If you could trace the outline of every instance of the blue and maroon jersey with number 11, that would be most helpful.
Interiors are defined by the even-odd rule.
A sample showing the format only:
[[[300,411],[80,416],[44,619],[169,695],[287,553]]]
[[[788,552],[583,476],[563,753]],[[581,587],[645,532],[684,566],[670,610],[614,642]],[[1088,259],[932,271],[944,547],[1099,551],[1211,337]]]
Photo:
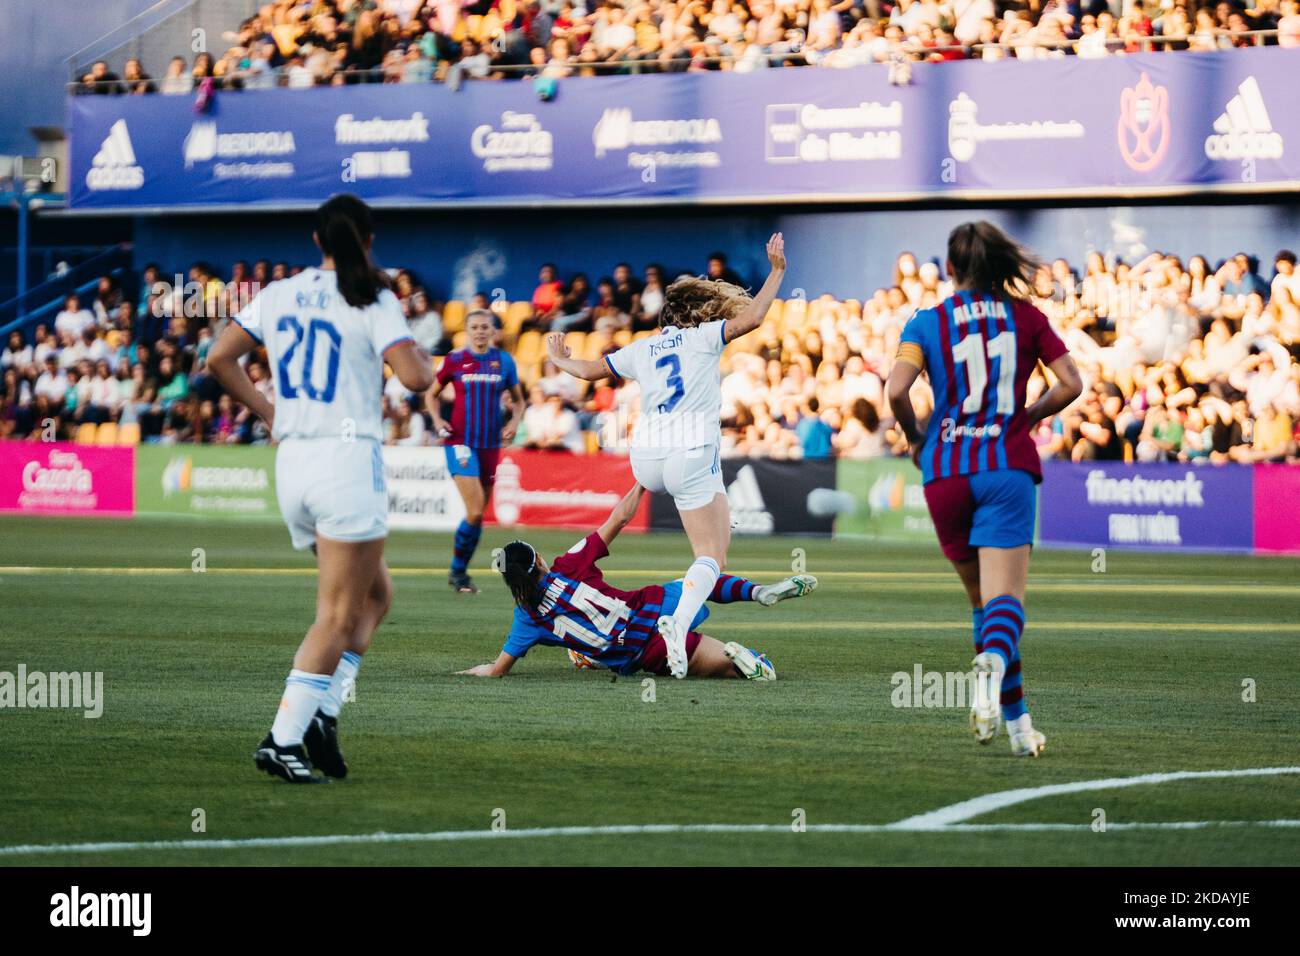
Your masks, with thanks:
[[[1025,408],[1027,381],[1040,360],[1049,364],[1068,352],[1045,315],[1030,303],[989,293],[960,291],[933,308],[918,311],[903,329],[898,357],[928,372],[935,403],[920,455],[924,484],[937,479],[1003,469],[1022,469],[1041,481],[1040,459],[1028,429]]]

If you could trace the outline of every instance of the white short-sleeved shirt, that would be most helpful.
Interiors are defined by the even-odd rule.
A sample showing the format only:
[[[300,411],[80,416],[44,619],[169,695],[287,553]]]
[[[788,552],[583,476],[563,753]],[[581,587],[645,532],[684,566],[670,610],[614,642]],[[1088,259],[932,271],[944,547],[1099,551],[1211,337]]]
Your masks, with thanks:
[[[375,304],[361,309],[349,306],[339,291],[335,272],[313,268],[267,286],[234,319],[255,339],[266,346],[275,388],[274,438],[342,438],[350,435],[382,442],[381,397],[383,385],[383,354],[391,345],[412,339],[398,301],[391,291],[382,290]]]
[[[639,339],[605,357],[606,364],[616,376],[637,381],[641,388],[641,417],[632,440],[633,451],[643,457],[665,457],[674,451],[715,444],[720,438],[721,393],[719,359],[725,346],[725,321],[716,321],[689,328],[666,327],[660,334]]]

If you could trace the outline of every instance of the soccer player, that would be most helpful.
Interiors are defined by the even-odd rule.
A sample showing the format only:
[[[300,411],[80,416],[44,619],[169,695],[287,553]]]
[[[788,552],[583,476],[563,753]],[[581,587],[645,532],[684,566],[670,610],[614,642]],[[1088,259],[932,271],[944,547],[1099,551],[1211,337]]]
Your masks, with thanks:
[[[319,570],[315,620],[299,646],[271,730],[253,754],[257,768],[292,783],[324,782],[313,771],[313,764],[328,777],[344,777],[348,770],[338,745],[337,718],[370,641],[391,603],[392,583],[383,556],[387,527],[387,498],[381,454],[381,387],[385,361],[407,388],[419,392],[435,381],[431,361],[411,340],[399,303],[369,259],[373,233],[371,210],[355,196],[340,193],[318,207],[313,238],[323,254],[321,265],[269,285],[235,317],[212,348],[207,362],[224,389],[270,424],[277,442],[276,477],[278,503],[295,548],[315,551]],[[274,406],[257,390],[239,361],[260,344],[266,349],[276,389]]]
[[[513,357],[492,344],[495,328],[493,315],[485,310],[473,310],[465,317],[468,346],[448,354],[437,373],[438,388],[428,391],[427,404],[437,432],[444,444],[447,466],[465,505],[466,515],[455,531],[449,584],[457,593],[472,594],[478,590],[466,571],[481,537],[483,516],[493,489],[501,447],[512,443],[526,407]],[[441,418],[441,400],[448,384],[452,386],[452,414],[450,423]],[[508,421],[502,422],[503,396],[511,411]]]
[[[502,677],[536,644],[567,647],[575,664],[609,669],[624,675],[642,671],[663,675],[669,674],[665,643],[655,624],[662,615],[671,614],[681,598],[684,583],[680,580],[627,592],[607,584],[596,562],[609,554],[609,546],[636,513],[644,489],[638,484],[623,498],[600,528],[548,565],[530,543],[513,541],[501,553],[498,566],[516,602],[512,628],[496,661],[459,672],[470,676]],[[693,676],[775,681],[776,671],[766,655],[735,642],[723,643],[693,630],[709,615],[702,606],[693,617],[687,640],[688,671]],[[751,600],[765,607],[813,592],[818,582],[810,575],[797,575],[765,587],[739,577],[720,575],[708,598],[717,604]]]
[[[1014,755],[1039,756],[1045,745],[1045,735],[1034,729],[1023,696],[1019,645],[1025,624],[1024,596],[1042,471],[1030,429],[1075,401],[1083,389],[1079,372],[1045,316],[1027,300],[1039,262],[989,222],[966,223],[951,231],[946,267],[957,291],[936,307],[918,311],[903,329],[897,360],[888,379],[888,395],[896,420],[911,444],[913,459],[922,470],[925,495],[944,555],[952,562],[971,602],[975,650],[976,693],[970,717],[972,731],[980,743],[990,743],[1004,718]],[[919,429],[909,390],[924,370],[934,394],[934,410],[924,434]],[[1027,382],[1040,361],[1048,365],[1056,381],[1032,406],[1025,408]]]
[[[770,237],[765,250],[772,270],[755,298],[734,284],[684,276],[668,286],[659,316],[660,334],[637,340],[596,362],[573,359],[560,334],[548,336],[548,351],[557,368],[593,382],[610,376],[638,381],[641,388],[641,417],[633,438],[630,458],[635,479],[649,491],[671,493],[695,557],[684,577],[681,597],[672,613],[665,613],[655,625],[666,645],[669,670],[676,679],[688,673],[687,637],[693,620],[712,591],[725,565],[730,538],[730,511],[720,468],[720,431],[721,401],[719,359],[727,343],[760,327],[779,289],[787,266],[781,233]]]

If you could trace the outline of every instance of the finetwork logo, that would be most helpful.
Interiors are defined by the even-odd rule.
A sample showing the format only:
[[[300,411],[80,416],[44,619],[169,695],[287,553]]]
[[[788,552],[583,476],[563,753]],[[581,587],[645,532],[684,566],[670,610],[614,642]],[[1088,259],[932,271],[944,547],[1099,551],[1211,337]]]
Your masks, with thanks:
[[[1266,159],[1281,159],[1284,153],[1283,137],[1274,130],[1258,83],[1254,76],[1249,76],[1239,85],[1237,94],[1230,99],[1224,112],[1215,120],[1213,127],[1215,132],[1206,138],[1204,146],[1206,157],[1216,160]]]
[[[727,489],[735,530],[744,533],[771,533],[774,527],[774,518],[767,509],[754,466],[747,464],[741,468],[736,477]]]
[[[138,165],[126,121],[120,118],[111,127],[108,135],[93,158],[91,167],[87,172],[85,181],[88,188],[95,191],[108,190],[136,190],[144,185],[143,168]]]
[[[948,145],[951,157],[959,162],[966,162],[972,159],[980,142],[1011,140],[1016,141],[1083,138],[1086,132],[1083,124],[1077,121],[1036,120],[1028,122],[1009,122],[989,124],[980,124],[977,119],[978,105],[966,93],[962,92],[949,105]]]

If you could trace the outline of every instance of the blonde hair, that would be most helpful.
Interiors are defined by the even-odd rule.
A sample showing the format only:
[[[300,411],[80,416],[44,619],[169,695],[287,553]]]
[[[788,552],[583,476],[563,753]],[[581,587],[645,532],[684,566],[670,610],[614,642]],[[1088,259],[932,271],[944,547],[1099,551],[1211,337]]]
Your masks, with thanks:
[[[723,321],[736,317],[753,301],[747,290],[728,282],[711,280],[703,277],[681,277],[672,282],[665,291],[664,302],[659,314],[659,327],[689,328],[713,321]]]

